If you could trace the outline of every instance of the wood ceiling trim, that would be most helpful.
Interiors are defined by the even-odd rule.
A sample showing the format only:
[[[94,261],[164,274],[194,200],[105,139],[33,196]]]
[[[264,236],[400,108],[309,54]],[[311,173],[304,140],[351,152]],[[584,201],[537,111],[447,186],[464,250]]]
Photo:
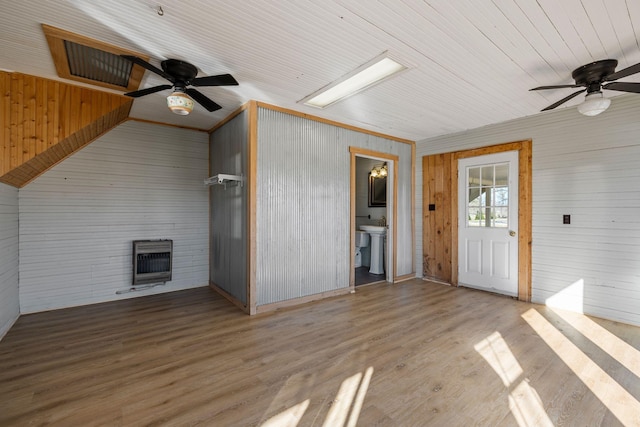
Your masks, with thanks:
[[[137,118],[133,117],[129,117],[128,120],[143,123],[153,124],[155,125],[166,126],[175,128],[188,130],[202,132],[206,133],[210,133],[210,131],[206,129],[197,127],[180,125],[169,123],[151,120]]]
[[[125,96],[74,86],[60,82],[17,73],[0,72],[0,92],[2,96],[2,112],[0,116],[0,154],[0,181],[16,187],[22,187],[55,165],[91,142],[127,118],[133,101]]]
[[[303,118],[326,124],[351,130],[358,132],[367,134],[411,145],[415,145],[415,141],[401,138],[369,130],[346,124],[305,113],[273,105],[263,102],[257,102],[257,106],[263,108],[281,112]]]
[[[80,82],[104,87],[121,91],[126,90],[127,92],[134,91],[138,89],[145,71],[144,67],[134,64],[133,66],[127,87],[120,86],[72,75],[70,71],[66,50],[64,44],[65,40],[107,52],[117,55],[131,55],[136,56],[148,62],[150,58],[146,55],[140,53],[115,46],[87,37],[44,24],[42,24],[42,28],[49,46],[51,53],[58,75],[63,78]]]

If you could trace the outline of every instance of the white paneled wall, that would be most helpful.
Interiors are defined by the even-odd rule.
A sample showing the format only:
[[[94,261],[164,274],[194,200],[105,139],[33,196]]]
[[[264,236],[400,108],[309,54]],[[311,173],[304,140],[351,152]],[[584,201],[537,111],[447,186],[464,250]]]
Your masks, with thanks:
[[[18,206],[18,189],[0,183],[0,339],[4,336],[18,318],[20,313],[19,292],[19,229]]]
[[[640,184],[640,96],[631,95],[614,98],[610,109],[597,117],[584,117],[574,108],[563,109],[465,132],[421,141],[417,144],[416,173],[417,218],[422,218],[422,177],[421,160],[424,155],[454,151],[518,140],[533,139],[533,188],[532,297],[534,301],[633,324],[640,325]],[[418,272],[422,270],[422,222],[418,220],[416,230]],[[562,225],[562,214],[571,214],[571,225]]]
[[[208,173],[208,137],[207,133],[130,121],[119,126],[33,181],[19,192],[20,228],[20,303],[22,313],[27,313],[134,297],[208,285],[208,188],[202,184]],[[172,239],[174,244],[172,282],[148,290],[117,295],[116,291],[129,289],[132,279],[132,241],[139,239]]]

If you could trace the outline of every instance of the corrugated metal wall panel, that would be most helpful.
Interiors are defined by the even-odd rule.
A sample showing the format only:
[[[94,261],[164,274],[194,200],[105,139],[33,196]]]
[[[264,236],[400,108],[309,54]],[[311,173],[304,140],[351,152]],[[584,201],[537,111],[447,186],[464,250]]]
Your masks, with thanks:
[[[226,188],[217,184],[210,187],[210,213],[211,217],[210,234],[210,280],[243,303],[247,304],[247,203],[248,185]],[[210,138],[210,175],[225,174],[247,176],[248,114],[246,110],[214,132]]]
[[[0,183],[0,340],[4,336],[18,318],[20,313],[19,290],[19,242],[18,189]]]
[[[640,98],[632,95],[616,97],[607,111],[596,117],[583,117],[573,107],[452,135],[422,141],[417,144],[416,183],[421,183],[421,159],[424,155],[465,149],[511,141],[533,139],[533,190],[532,301],[542,303],[562,292],[567,298],[556,297],[555,304],[567,309],[582,310],[589,314],[640,325],[640,222],[637,215],[640,204],[640,194],[637,183],[640,179],[640,169],[636,166],[640,160]],[[416,223],[416,234],[418,271],[422,271],[422,222]],[[562,214],[571,214],[571,225],[562,225]],[[416,185],[416,201],[422,201],[422,188]],[[421,218],[422,203],[416,204],[416,218]]]
[[[24,313],[88,304],[208,285],[208,191],[202,181],[208,174],[208,137],[206,133],[136,122],[126,122],[53,168],[19,191],[20,227],[20,304]],[[162,286],[145,291],[116,295],[116,290],[130,288],[132,278],[132,240],[169,239],[174,240],[173,280]]]
[[[397,274],[411,273],[411,146],[386,139],[259,107],[258,127],[257,230],[257,304],[262,305],[349,287],[349,237],[350,211],[349,203],[350,175],[350,159],[349,146],[364,148],[400,156],[398,211],[399,239],[398,250],[399,268]]]

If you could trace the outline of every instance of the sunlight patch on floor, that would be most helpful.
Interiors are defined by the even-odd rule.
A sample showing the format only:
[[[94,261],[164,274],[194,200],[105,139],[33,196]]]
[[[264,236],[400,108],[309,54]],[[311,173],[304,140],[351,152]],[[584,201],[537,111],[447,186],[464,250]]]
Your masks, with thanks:
[[[499,332],[495,332],[474,346],[475,350],[483,357],[500,377],[506,388],[512,384],[523,374],[523,370],[510,350],[507,344]]]
[[[634,374],[640,379],[640,351],[639,351],[589,318],[583,315],[561,310],[551,310],[557,315],[604,351]]]
[[[360,372],[348,378],[343,381],[330,409],[323,425],[325,427],[347,426],[351,427],[356,425],[361,409],[373,372],[373,367],[369,367],[364,374]]]
[[[271,418],[262,424],[262,427],[296,427],[309,406],[310,400],[308,399],[280,413]]]
[[[538,394],[533,387],[532,388],[526,379],[518,384],[509,394],[509,403],[510,409],[519,426],[522,427],[553,427],[553,424],[544,410],[544,406]]]
[[[345,379],[341,384],[335,397],[331,402],[331,406],[323,424],[324,427],[356,427],[374,370],[374,367],[368,367],[364,373],[360,372]],[[273,416],[263,423],[260,427],[297,427],[311,403],[310,399],[307,399]],[[272,403],[271,407],[282,404],[287,401],[291,401],[292,393],[302,394],[311,392],[309,386],[314,383],[314,378],[300,378],[294,375],[285,383]]]
[[[506,388],[510,389],[509,398],[510,410],[520,427],[539,426],[554,426],[545,411],[541,400],[534,388],[530,386],[526,378],[517,383],[518,379],[525,373],[500,333],[497,331],[475,345],[474,349],[482,356],[498,375]]]
[[[521,316],[557,355],[591,391],[612,413],[623,425],[640,425],[640,403],[628,392],[557,329],[544,317],[534,309],[530,309]]]

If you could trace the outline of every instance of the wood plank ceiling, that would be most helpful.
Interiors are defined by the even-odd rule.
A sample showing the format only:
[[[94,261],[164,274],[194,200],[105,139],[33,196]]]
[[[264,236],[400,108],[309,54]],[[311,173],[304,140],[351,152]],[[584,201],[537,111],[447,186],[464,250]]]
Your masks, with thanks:
[[[126,97],[18,73],[9,73],[0,71],[0,86],[2,115],[0,113],[0,181],[16,187],[22,187],[47,170],[72,154],[127,118],[132,101]]]
[[[640,2],[636,0],[390,0],[384,1],[352,0],[277,2],[241,2],[230,0],[203,2],[129,0],[48,2],[37,0],[14,1],[0,17],[0,37],[3,41],[0,57],[1,68],[58,80],[40,25],[44,23],[124,48],[150,54],[152,64],[169,57],[186,60],[198,66],[202,75],[232,73],[241,86],[201,89],[225,108],[212,114],[199,107],[188,117],[175,116],[165,108],[165,91],[134,100],[131,117],[208,129],[246,101],[254,99],[395,136],[415,140],[451,133],[530,115],[570,93],[566,90],[528,92],[534,86],[572,83],[570,72],[578,66],[600,59],[611,58],[619,60],[619,69],[640,62]],[[301,99],[386,51],[410,68],[407,72],[321,111],[298,103]],[[147,71],[141,88],[165,83]],[[574,106],[584,98],[580,95],[566,105]],[[605,96],[617,96],[618,92],[608,91]],[[625,81],[638,81],[636,76]]]

